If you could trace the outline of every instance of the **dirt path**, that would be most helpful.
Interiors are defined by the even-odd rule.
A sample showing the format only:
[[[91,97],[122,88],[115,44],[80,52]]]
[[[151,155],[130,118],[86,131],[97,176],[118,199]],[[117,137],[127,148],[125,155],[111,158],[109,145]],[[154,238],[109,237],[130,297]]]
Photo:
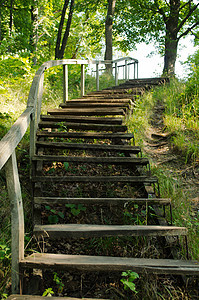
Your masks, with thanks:
[[[143,150],[147,156],[151,159],[151,163],[153,166],[162,168],[175,180],[184,193],[191,208],[191,213],[193,217],[198,219],[199,215],[199,161],[194,162],[190,162],[185,165],[185,160],[180,154],[176,152],[172,145],[172,135],[167,132],[164,123],[163,119],[164,111],[164,106],[159,102],[155,107],[151,119],[151,127],[147,134],[147,139],[145,142]]]

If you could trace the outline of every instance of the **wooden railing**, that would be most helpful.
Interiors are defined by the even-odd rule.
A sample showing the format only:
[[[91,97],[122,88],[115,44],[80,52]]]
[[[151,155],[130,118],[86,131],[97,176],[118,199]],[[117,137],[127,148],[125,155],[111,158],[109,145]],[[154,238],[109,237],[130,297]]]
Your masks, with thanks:
[[[19,263],[24,257],[24,218],[22,197],[17,165],[16,155],[15,150],[30,125],[30,160],[35,153],[35,141],[41,110],[43,89],[44,75],[44,71],[52,67],[63,65],[63,100],[64,102],[68,100],[68,65],[74,64],[81,65],[81,95],[84,96],[85,86],[85,77],[84,73],[85,65],[94,64],[96,65],[96,86],[99,90],[99,64],[110,64],[114,65],[115,71],[115,82],[118,83],[118,62],[125,61],[124,65],[127,73],[128,64],[131,62],[135,65],[134,71],[134,75],[138,60],[129,58],[124,58],[113,61],[81,60],[63,60],[49,61],[43,64],[38,70],[33,80],[30,90],[26,109],[17,120],[8,132],[2,139],[0,142],[0,170],[5,167],[6,178],[8,190],[8,194],[11,206],[11,220],[12,242],[11,246],[12,250],[12,293],[19,293],[20,277]]]

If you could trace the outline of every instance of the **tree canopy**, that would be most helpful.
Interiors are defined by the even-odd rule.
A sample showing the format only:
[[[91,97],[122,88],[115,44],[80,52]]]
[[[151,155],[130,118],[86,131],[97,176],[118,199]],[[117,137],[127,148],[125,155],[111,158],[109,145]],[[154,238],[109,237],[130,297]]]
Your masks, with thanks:
[[[137,43],[144,42],[149,43],[154,40],[158,47],[159,51],[164,57],[164,72],[173,74],[175,70],[175,64],[179,40],[189,34],[193,34],[198,41],[199,9],[199,4],[194,0],[181,1],[177,0],[103,0],[96,1],[88,0],[62,0],[58,2],[54,0],[0,0],[0,54],[5,55],[9,53],[14,54],[18,54],[30,57],[34,63],[56,58],[74,58],[79,57],[83,58],[103,56],[108,59],[112,59],[112,49],[117,49],[126,53],[134,48]]]

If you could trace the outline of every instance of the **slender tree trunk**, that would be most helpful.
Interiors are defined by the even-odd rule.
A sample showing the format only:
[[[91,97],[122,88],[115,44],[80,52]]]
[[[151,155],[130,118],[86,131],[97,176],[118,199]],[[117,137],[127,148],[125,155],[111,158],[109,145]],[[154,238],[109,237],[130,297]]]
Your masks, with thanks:
[[[62,46],[61,43],[61,38],[64,22],[66,11],[67,8],[69,3],[69,0],[65,0],[64,6],[62,12],[61,20],[60,21],[58,33],[56,44],[55,53],[55,59],[63,59],[66,46],[69,35],[73,12],[74,4],[75,0],[71,0],[69,13],[66,27],[64,35],[62,41]],[[61,49],[60,47],[61,44]]]
[[[9,34],[11,37],[12,32],[13,22],[13,0],[11,0],[10,3],[10,12],[9,27]]]
[[[33,53],[33,64],[36,65],[37,61],[37,52],[38,34],[38,4],[37,0],[33,0],[31,8],[31,13],[32,29],[32,33],[30,39],[31,49],[31,53]]]
[[[55,51],[55,59],[58,59],[59,57],[60,47],[61,41],[61,37],[64,23],[66,11],[69,3],[69,0],[65,0],[64,5],[62,11],[61,20],[60,20],[58,32],[57,37]]]
[[[105,55],[104,59],[107,60],[112,60],[112,34],[113,20],[113,16],[114,16],[116,0],[108,0],[108,7],[106,20],[105,25],[105,42],[106,44]],[[112,70],[112,66],[110,65],[106,65],[106,68],[107,72],[111,72]]]

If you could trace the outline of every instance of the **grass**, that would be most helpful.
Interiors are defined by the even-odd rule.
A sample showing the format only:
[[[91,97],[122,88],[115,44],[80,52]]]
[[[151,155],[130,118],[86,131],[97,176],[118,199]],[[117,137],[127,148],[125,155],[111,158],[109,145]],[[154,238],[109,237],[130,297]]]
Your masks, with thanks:
[[[135,133],[135,137],[136,143],[142,147],[144,146],[151,127],[150,118],[152,114],[153,108],[158,102],[165,106],[164,119],[164,129],[172,134],[171,143],[174,153],[180,154],[179,162],[182,168],[186,169],[188,162],[191,167],[197,165],[199,154],[199,121],[195,109],[192,109],[194,106],[191,99],[195,100],[197,95],[188,100],[188,96],[186,93],[186,83],[173,79],[169,85],[158,87],[153,90],[148,92],[142,97],[138,97],[136,103],[132,116],[128,122],[128,124],[130,131]],[[173,168],[171,164],[158,166],[155,161],[151,158],[151,166],[152,174],[157,176],[159,180],[161,197],[167,197],[172,199],[174,225],[187,227],[189,232],[188,239],[190,256],[194,259],[199,259],[199,251],[198,247],[199,241],[197,230],[199,224],[198,219],[199,218],[198,211],[194,210],[190,200],[192,197],[192,187],[189,188],[185,187],[182,178],[181,172],[178,168],[178,163]],[[183,246],[181,255],[185,257],[184,244]],[[184,105],[185,99],[190,104],[186,106]]]

